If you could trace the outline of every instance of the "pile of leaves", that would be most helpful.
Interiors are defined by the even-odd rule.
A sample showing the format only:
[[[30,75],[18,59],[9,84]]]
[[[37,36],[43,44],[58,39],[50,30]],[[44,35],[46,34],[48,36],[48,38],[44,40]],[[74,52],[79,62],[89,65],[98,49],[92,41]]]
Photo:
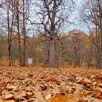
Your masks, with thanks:
[[[40,68],[31,68],[27,67],[23,68],[14,68],[4,67],[0,67],[0,102],[102,102],[102,74],[101,72],[102,70],[86,69],[58,69]]]

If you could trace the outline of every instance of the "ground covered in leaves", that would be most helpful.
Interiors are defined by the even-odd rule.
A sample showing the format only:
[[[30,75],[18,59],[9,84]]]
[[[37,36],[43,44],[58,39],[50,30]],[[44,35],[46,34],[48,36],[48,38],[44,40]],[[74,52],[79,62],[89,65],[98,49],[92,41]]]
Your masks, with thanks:
[[[71,69],[66,68],[62,69],[36,68],[28,68],[30,67],[22,68],[18,68],[16,67],[12,68],[4,67],[0,67],[0,102],[102,102],[102,70],[90,69]]]

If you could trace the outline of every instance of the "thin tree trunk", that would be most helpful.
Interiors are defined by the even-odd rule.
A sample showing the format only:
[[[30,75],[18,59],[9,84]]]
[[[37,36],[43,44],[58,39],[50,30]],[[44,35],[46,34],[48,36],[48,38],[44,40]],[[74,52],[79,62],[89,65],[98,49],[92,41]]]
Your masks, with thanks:
[[[13,24],[14,14],[12,16],[11,28],[10,25],[10,18],[9,14],[10,16],[9,8],[10,10],[10,5],[8,1],[8,5],[7,16],[7,20],[8,24],[7,22],[8,26],[8,48],[9,60],[9,66],[12,66],[11,59],[11,50],[12,38],[11,37]]]
[[[19,52],[19,58],[20,66],[22,66],[22,60],[21,47],[21,39],[20,34],[19,21],[19,9],[18,4],[16,8],[17,8],[17,24],[18,36],[18,40]],[[18,1],[19,3],[19,0]]]
[[[24,39],[23,46],[24,46],[23,53],[23,66],[26,66],[26,35],[25,22],[25,5],[24,0],[23,1],[23,33],[24,37],[23,35]]]
[[[11,52],[10,51],[10,43],[9,39],[10,35],[10,29],[9,16],[9,6],[8,9],[7,14],[7,18],[8,30],[8,48],[9,60],[9,66],[11,66],[10,61]]]

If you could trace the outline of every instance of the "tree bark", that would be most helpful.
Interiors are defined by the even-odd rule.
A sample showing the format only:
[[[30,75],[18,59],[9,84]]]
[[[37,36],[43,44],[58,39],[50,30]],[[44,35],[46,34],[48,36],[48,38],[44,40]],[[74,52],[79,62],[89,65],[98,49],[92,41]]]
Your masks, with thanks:
[[[23,46],[24,46],[23,53],[23,66],[26,66],[26,30],[25,25],[26,27],[25,22],[25,2],[24,1],[26,0],[23,0],[23,35],[24,39]]]
[[[19,52],[19,58],[20,66],[22,66],[22,60],[21,47],[21,39],[20,34],[19,21],[19,9],[18,5],[16,6],[17,12],[17,24],[18,36],[18,40]],[[18,0],[18,4],[19,2],[19,0]]]
[[[49,52],[50,50],[49,55],[49,63],[51,67],[56,67],[55,58],[55,44],[53,43],[55,43],[54,39],[52,40],[50,40],[50,48]]]

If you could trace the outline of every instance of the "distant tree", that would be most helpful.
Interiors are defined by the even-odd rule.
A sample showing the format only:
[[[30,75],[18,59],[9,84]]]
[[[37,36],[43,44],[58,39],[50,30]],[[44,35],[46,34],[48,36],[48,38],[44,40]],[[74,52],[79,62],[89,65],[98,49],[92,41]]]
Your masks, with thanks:
[[[12,35],[14,31],[14,22],[15,24],[14,19],[14,15],[13,11],[14,9],[13,4],[14,4],[13,0],[7,0],[5,3],[7,7],[6,10],[7,8],[7,23],[8,37],[8,48],[9,62],[9,66],[12,66]]]
[[[81,17],[83,20],[87,25],[90,30],[91,30],[91,29],[93,25],[96,29],[96,33],[95,31],[93,38],[91,35],[90,40],[95,46],[96,50],[96,67],[98,68],[102,68],[102,1],[100,0],[86,0],[85,5],[84,3],[83,9],[81,13]]]
[[[21,66],[22,66],[22,58],[21,45],[21,39],[20,26],[20,11],[19,6],[20,8],[20,3],[19,2],[21,1],[17,0],[16,0],[15,4],[15,8],[16,16],[15,14],[16,19],[17,33],[18,37],[18,41],[19,49],[18,47],[19,51],[19,54],[18,52],[19,57],[19,61]]]
[[[18,46],[16,46],[18,53],[17,51],[19,58],[18,56],[19,60],[21,66],[25,66],[26,64],[26,45],[27,29],[27,21],[29,10],[30,0],[22,0],[24,1],[20,0],[5,0],[3,1],[2,2],[2,8],[4,11],[4,13],[1,11],[3,14],[7,22],[5,23],[5,27],[4,25],[2,30],[4,34],[5,33],[7,35],[8,41],[8,48],[9,62],[10,60],[9,64],[11,67],[11,60],[14,56],[13,57],[14,53],[13,55],[14,52],[12,50],[14,46],[12,46],[13,42],[12,44],[13,39],[12,35],[15,34],[17,35],[18,42]],[[6,17],[5,15],[6,13]]]

